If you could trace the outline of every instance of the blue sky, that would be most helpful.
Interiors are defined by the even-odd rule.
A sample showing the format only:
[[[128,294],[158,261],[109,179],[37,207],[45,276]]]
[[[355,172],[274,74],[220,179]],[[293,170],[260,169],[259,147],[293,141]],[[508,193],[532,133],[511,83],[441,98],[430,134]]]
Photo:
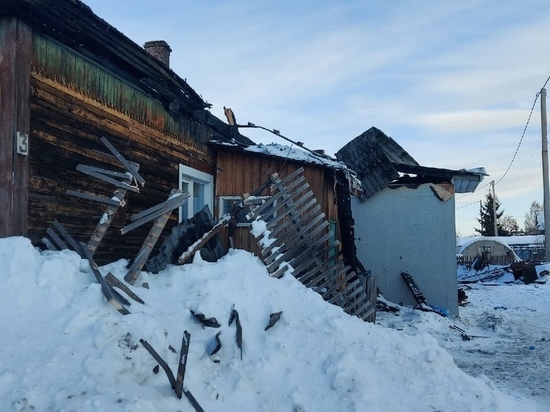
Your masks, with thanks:
[[[377,127],[393,138],[423,166],[457,169],[484,166],[490,175],[474,194],[456,196],[457,233],[463,236],[473,234],[479,215],[479,201],[485,198],[491,180],[497,181],[496,192],[505,214],[514,216],[521,227],[533,200],[542,201],[541,140],[539,99],[520,148],[510,169],[504,177],[517,148],[536,96],[550,74],[550,56],[545,47],[550,38],[550,8],[546,0],[464,0],[459,2],[422,0],[383,1],[255,1],[85,0],[95,13],[140,45],[150,40],[166,40],[172,48],[171,67],[211,104],[213,114],[224,120],[223,106],[231,107],[239,123],[251,122],[274,130],[313,149],[324,149],[330,155],[371,126]],[[242,131],[258,143],[272,142],[277,138],[265,131]]]

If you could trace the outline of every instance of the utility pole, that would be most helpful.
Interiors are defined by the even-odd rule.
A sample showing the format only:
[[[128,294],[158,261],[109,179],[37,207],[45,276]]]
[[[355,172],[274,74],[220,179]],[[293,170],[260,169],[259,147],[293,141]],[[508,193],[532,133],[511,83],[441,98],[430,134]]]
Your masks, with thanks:
[[[543,198],[545,238],[545,259],[547,262],[550,257],[550,192],[549,187],[548,164],[548,150],[547,127],[546,91],[546,89],[542,87],[541,94],[541,117],[542,151],[543,190]]]
[[[492,190],[493,196],[493,200],[492,204],[494,225],[494,236],[498,236],[497,216],[496,213],[496,201],[495,184],[494,179],[491,183]]]

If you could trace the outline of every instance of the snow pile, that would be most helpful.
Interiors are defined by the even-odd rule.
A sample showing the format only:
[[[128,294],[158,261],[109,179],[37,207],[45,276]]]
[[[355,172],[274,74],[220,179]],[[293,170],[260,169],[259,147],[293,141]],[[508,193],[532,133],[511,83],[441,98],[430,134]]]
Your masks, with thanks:
[[[401,332],[363,322],[324,302],[319,295],[305,288],[291,276],[273,280],[259,260],[247,252],[234,250],[217,263],[203,262],[197,254],[192,264],[180,267],[170,267],[156,275],[142,272],[134,290],[146,304],[131,303],[131,315],[123,316],[106,302],[88,264],[72,252],[37,252],[26,238],[0,238],[0,276],[2,280],[0,354],[0,403],[2,410],[127,411],[163,411],[194,410],[186,398],[177,399],[162,371],[153,373],[156,363],[138,340],[146,339],[176,373],[178,357],[170,348],[179,350],[185,329],[191,334],[190,345],[184,388],[191,392],[205,411],[530,411],[528,401],[500,393],[487,378],[473,378],[456,367],[451,356],[428,334],[409,336]],[[242,361],[236,342],[235,324],[227,325],[233,305],[238,312],[243,331]],[[122,260],[100,268],[105,276],[109,271],[122,280],[127,262]],[[217,319],[221,328],[203,327],[191,314],[191,310]],[[281,318],[271,329],[264,330],[271,314],[281,311]],[[222,348],[212,357],[216,334],[221,331]]]

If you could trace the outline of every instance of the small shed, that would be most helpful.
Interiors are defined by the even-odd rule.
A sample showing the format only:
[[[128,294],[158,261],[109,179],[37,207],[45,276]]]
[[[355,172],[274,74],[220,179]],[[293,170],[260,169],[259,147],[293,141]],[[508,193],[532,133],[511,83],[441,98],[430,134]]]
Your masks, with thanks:
[[[388,299],[395,302],[413,305],[417,303],[401,277],[402,272],[410,273],[430,304],[445,308],[454,314],[458,314],[456,264],[455,193],[473,192],[486,173],[482,168],[473,171],[445,169],[421,166],[398,144],[374,126],[350,142],[336,153],[337,158],[355,171],[363,186],[363,193],[352,200],[358,258],[377,277],[380,291]]]

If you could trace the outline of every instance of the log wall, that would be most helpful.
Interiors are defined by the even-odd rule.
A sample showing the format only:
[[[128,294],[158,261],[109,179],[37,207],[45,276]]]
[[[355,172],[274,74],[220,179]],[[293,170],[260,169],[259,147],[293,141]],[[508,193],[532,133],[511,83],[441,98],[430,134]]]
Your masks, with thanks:
[[[112,197],[114,186],[77,171],[76,167],[79,163],[117,171],[125,171],[99,140],[105,136],[127,160],[138,163],[146,183],[139,194],[129,193],[127,207],[120,209],[96,255],[97,261],[102,262],[124,257],[134,257],[150,229],[150,224],[121,237],[118,230],[130,222],[128,216],[166,200],[171,189],[179,187],[178,167],[180,163],[210,174],[215,173],[214,158],[204,143],[211,137],[209,131],[189,118],[169,112],[158,102],[105,68],[46,38],[34,34],[31,84],[29,212],[28,236],[36,244],[43,237],[52,220],[56,219],[78,240],[86,241],[104,211],[105,205],[65,195],[67,188]],[[178,220],[174,211],[164,233]]]

